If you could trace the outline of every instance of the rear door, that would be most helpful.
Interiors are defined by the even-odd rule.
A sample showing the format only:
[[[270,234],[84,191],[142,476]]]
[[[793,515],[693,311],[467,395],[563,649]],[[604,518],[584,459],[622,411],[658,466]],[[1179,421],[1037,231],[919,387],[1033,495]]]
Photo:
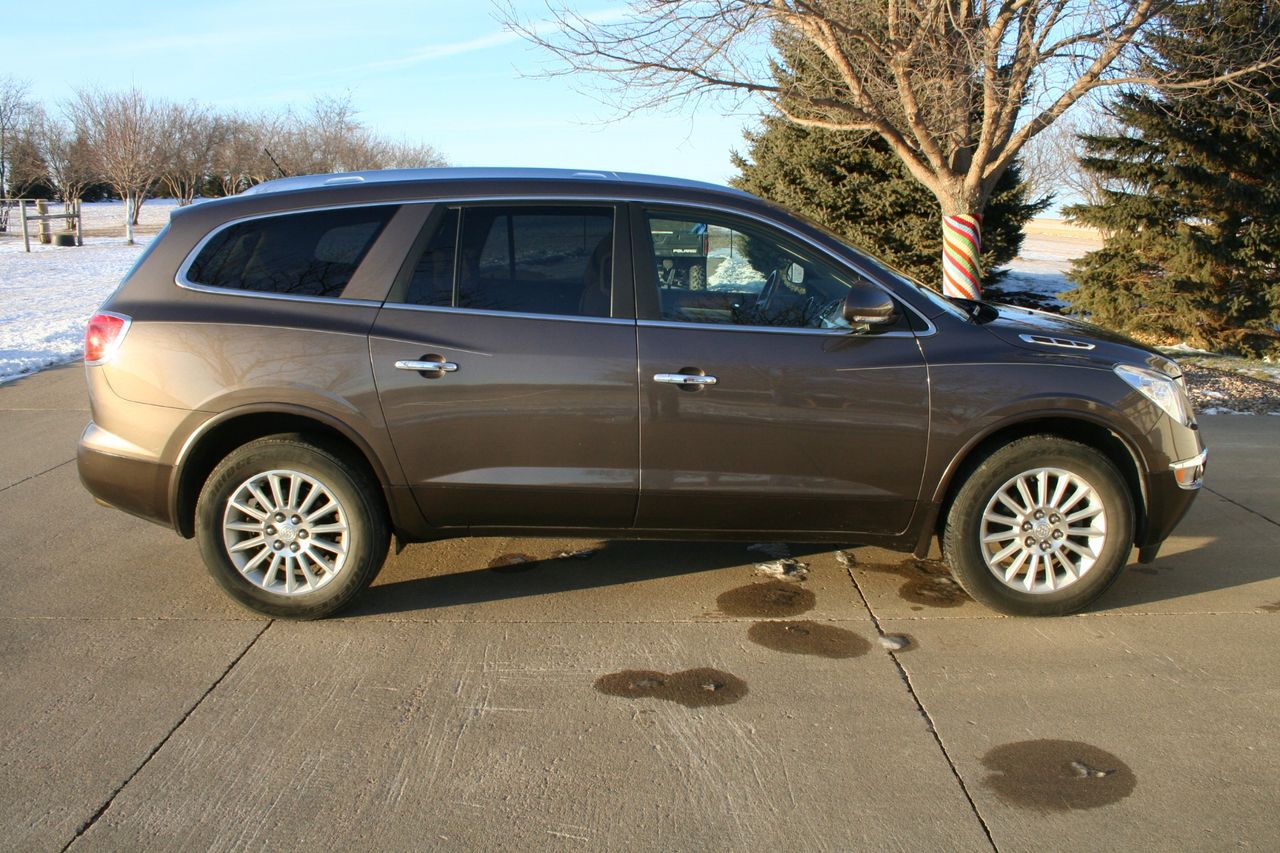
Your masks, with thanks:
[[[871,333],[852,331],[840,316],[840,303],[850,286],[875,286],[851,270],[815,254],[794,238],[751,221],[667,208],[636,212],[636,277],[641,317],[638,327],[642,477],[636,527],[655,530],[806,531],[895,534],[906,529],[918,498],[928,429],[927,373],[923,357],[906,319],[890,330]],[[663,254],[653,249],[652,231],[697,230],[707,233],[706,288],[696,290],[663,281]]]
[[[432,214],[370,336],[370,353],[383,411],[403,469],[427,519],[436,526],[628,527],[633,519],[638,490],[638,412],[631,266],[619,236],[626,233],[626,214],[610,205],[470,205],[440,206]]]

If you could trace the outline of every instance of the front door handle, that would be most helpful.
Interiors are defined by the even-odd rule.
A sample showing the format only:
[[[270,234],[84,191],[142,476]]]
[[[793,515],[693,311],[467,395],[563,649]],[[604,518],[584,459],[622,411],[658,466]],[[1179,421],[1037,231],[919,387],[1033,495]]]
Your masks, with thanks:
[[[653,376],[655,382],[673,384],[690,387],[713,385],[717,383],[716,377],[707,375],[678,373],[660,373]]]
[[[446,361],[441,356],[429,355],[419,360],[398,360],[393,364],[396,369],[419,372],[426,378],[439,378],[448,373],[457,372],[458,364]]]

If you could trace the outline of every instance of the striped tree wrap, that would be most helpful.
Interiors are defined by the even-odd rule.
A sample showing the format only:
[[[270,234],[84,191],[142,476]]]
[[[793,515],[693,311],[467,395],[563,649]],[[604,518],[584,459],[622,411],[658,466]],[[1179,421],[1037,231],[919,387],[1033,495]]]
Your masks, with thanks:
[[[943,292],[946,296],[970,299],[979,299],[981,295],[981,269],[980,265],[981,243],[981,214],[963,214],[943,217]]]

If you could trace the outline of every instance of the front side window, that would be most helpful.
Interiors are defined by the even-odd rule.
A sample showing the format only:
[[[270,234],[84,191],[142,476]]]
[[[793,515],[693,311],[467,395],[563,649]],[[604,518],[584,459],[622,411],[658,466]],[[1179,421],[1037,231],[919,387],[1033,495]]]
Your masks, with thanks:
[[[848,328],[840,309],[851,285],[851,273],[837,272],[832,266],[794,248],[790,242],[758,226],[734,221],[651,212],[647,216],[660,318],[664,321],[792,328]]]
[[[415,267],[405,300],[411,304],[436,305],[479,310],[572,316],[609,317],[613,279],[613,212],[611,208],[568,206],[476,206],[451,209],[438,221]]]
[[[227,289],[273,294],[334,298],[340,296],[358,266],[397,208],[386,206],[332,209],[263,217],[234,224],[220,231],[204,245],[187,270],[186,279],[192,283]]]

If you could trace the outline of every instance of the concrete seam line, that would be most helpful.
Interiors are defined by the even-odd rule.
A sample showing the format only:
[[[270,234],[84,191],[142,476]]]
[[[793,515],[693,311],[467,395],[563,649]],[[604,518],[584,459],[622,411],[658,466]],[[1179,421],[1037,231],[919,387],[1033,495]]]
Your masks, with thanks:
[[[112,791],[105,801],[87,821],[83,823],[72,838],[61,849],[61,853],[65,853],[109,810],[116,798],[149,763],[187,720],[214,690],[218,687],[272,625],[275,619],[268,621],[235,657],[224,670],[190,707],[185,711],[177,722],[148,753],[136,769],[132,771],[122,783]]]
[[[76,462],[75,458],[72,458],[56,465],[20,480],[2,487],[0,487],[0,493],[17,486],[42,476],[64,466]]]
[[[928,730],[951,771],[953,776],[979,824],[992,850],[999,851],[989,827],[981,813],[954,761],[949,753],[931,716],[923,704],[908,674],[895,651],[891,649],[886,649],[896,668],[899,676],[925,722]],[[852,569],[846,569],[854,588],[871,618],[875,628],[880,637],[886,636],[880,621],[858,583]]]
[[[1274,525],[1280,526],[1280,522],[1273,519],[1268,516],[1253,509],[1217,491],[1205,486],[1204,489],[1214,495],[1248,512],[1253,514]]]

